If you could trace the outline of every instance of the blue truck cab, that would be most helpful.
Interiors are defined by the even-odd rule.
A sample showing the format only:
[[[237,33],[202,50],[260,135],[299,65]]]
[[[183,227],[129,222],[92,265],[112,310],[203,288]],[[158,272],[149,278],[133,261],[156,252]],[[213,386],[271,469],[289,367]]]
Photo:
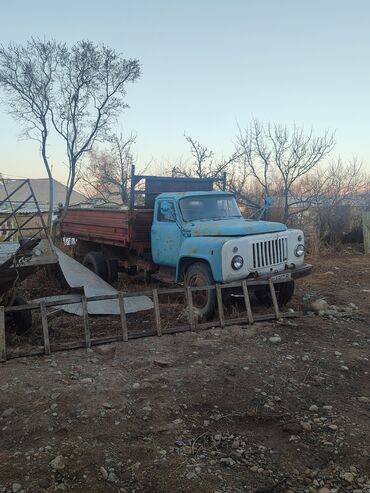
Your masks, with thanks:
[[[167,192],[159,194],[155,200],[153,221],[151,231],[151,246],[153,263],[174,270],[177,282],[193,286],[200,286],[244,280],[251,281],[256,279],[260,281],[255,295],[268,303],[268,293],[266,286],[272,276],[278,283],[277,296],[280,304],[286,304],[294,293],[294,278],[308,274],[313,268],[304,262],[304,236],[302,230],[288,229],[283,223],[246,219],[242,216],[233,194],[228,192]],[[201,316],[209,317],[213,313],[215,304],[215,290],[210,291],[199,291],[195,298],[195,306]]]

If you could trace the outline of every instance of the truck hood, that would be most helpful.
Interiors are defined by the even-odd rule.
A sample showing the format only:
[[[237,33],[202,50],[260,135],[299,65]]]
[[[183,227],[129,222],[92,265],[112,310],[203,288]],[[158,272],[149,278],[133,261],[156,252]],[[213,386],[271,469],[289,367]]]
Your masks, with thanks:
[[[206,236],[214,237],[221,236],[219,237],[235,236],[237,237],[250,235],[279,232],[288,230],[284,224],[275,222],[261,221],[238,219],[230,219],[228,220],[219,220],[197,221],[189,224],[186,228],[191,234],[191,236],[199,236],[197,237]]]

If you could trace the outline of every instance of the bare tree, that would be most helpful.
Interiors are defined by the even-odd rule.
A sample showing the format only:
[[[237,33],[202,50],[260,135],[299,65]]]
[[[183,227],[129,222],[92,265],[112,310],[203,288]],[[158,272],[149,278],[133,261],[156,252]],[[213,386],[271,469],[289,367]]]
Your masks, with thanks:
[[[122,133],[119,135],[114,134],[111,138],[112,145],[107,151],[91,151],[88,163],[81,173],[80,180],[80,188],[86,196],[92,199],[97,199],[105,204],[112,203],[118,205],[127,205],[129,201],[129,192],[131,173],[131,169],[134,159],[132,151],[132,147],[135,142],[136,136],[132,134],[126,139]]]
[[[330,244],[334,245],[339,243],[345,228],[343,220],[343,212],[346,206],[349,208],[359,206],[365,208],[369,202],[370,196],[370,180],[369,176],[363,169],[363,163],[355,157],[346,163],[340,158],[334,160],[325,171],[324,186],[317,202],[316,215],[317,225],[320,241],[326,241]]]
[[[283,218],[286,222],[290,215],[290,195],[295,183],[319,164],[332,150],[335,144],[334,135],[327,131],[320,137],[314,136],[312,130],[307,133],[296,125],[290,130],[286,125],[270,124],[265,125],[254,119],[249,127],[243,130],[239,128],[238,143],[243,152],[245,164],[250,170],[252,175],[262,187],[266,196],[271,194],[272,187],[277,191],[276,182],[281,183],[279,188],[283,198]],[[275,177],[277,170],[279,178]]]
[[[78,174],[78,167],[84,154],[92,150],[96,141],[107,136],[108,132],[122,110],[128,106],[124,101],[127,83],[136,81],[140,76],[140,66],[138,60],[124,58],[114,50],[104,46],[98,46],[89,41],[82,41],[73,46],[70,50],[64,49],[62,54],[61,61],[57,75],[56,101],[52,109],[52,121],[55,129],[65,142],[69,165],[69,173],[65,206],[68,207],[70,199]]]
[[[198,141],[184,133],[185,139],[190,145],[190,152],[193,158],[193,161],[189,167],[176,165],[171,167],[170,170],[172,176],[178,176],[204,178],[222,178],[224,173],[230,168],[230,166],[239,160],[241,154],[240,150],[235,150],[233,154],[228,158],[226,159],[222,157],[220,159],[216,159],[213,151],[209,149]]]
[[[53,212],[53,183],[52,172],[47,153],[47,145],[50,129],[49,112],[53,98],[52,94],[54,78],[57,69],[59,53],[62,47],[54,41],[44,41],[33,38],[23,46],[11,43],[6,47],[0,46],[0,84],[5,94],[3,101],[7,106],[10,114],[22,124],[24,137],[35,140],[39,143],[42,158],[49,180],[49,208],[48,225],[50,228]]]

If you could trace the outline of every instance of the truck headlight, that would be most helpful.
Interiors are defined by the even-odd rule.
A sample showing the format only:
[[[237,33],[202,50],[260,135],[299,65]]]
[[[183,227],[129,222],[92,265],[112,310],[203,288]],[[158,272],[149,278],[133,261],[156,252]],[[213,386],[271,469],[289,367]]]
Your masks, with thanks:
[[[304,255],[305,249],[304,245],[302,244],[298,244],[295,248],[294,253],[296,257],[302,257]]]
[[[234,270],[240,270],[243,266],[244,262],[242,257],[239,255],[237,255],[232,258],[231,265]]]

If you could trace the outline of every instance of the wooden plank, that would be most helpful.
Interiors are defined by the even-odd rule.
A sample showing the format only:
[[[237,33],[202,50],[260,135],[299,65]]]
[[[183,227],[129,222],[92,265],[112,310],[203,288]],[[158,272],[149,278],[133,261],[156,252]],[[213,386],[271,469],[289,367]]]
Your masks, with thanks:
[[[188,317],[190,326],[190,330],[193,331],[196,329],[197,323],[197,317],[195,316],[194,309],[193,301],[192,292],[189,286],[187,286],[186,289],[186,295],[188,310]]]
[[[5,311],[3,306],[0,306],[0,362],[5,362],[6,360],[6,345],[5,326]]]
[[[158,336],[162,336],[162,331],[160,315],[159,302],[158,295],[158,291],[157,289],[153,289],[153,300],[154,304],[155,320],[156,325],[157,333]]]
[[[41,316],[42,320],[43,335],[44,341],[44,353],[48,355],[50,354],[50,347],[49,334],[47,316],[46,308],[45,303],[46,302],[42,301],[40,303]]]
[[[276,320],[280,318],[280,313],[279,306],[277,300],[275,289],[275,287],[273,281],[270,279],[269,283],[271,296],[273,304]]]
[[[250,301],[249,293],[247,285],[245,281],[242,281],[242,286],[245,304],[247,312],[249,324],[253,324],[254,320],[253,318],[253,314]]]
[[[123,341],[127,342],[128,340],[128,331],[126,314],[124,304],[124,297],[122,292],[120,292],[119,295],[119,300],[120,314],[122,331],[122,335]]]
[[[216,284],[216,292],[217,298],[218,312],[221,329],[222,328],[226,327],[225,326],[224,307],[223,304],[222,293],[222,289],[220,284]]]
[[[84,324],[85,342],[86,348],[90,348],[91,346],[91,338],[89,322],[88,315],[87,301],[85,296],[81,296],[81,300],[83,315]]]

